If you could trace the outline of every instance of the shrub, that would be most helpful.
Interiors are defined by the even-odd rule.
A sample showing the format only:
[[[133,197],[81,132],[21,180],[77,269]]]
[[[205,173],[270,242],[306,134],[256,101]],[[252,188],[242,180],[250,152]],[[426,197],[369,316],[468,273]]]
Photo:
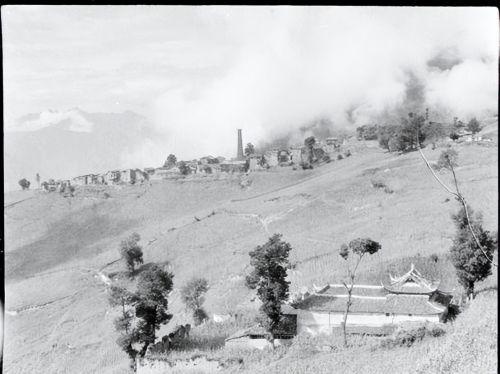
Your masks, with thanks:
[[[346,156],[344,157],[350,157],[351,155],[351,154],[350,150],[347,150],[344,155]]]
[[[342,160],[344,157],[340,154],[338,155],[337,156],[337,160]]]
[[[331,160],[330,156],[325,154],[323,157],[323,161],[327,163],[330,163],[331,161]]]
[[[391,194],[394,192],[390,187],[386,185],[384,181],[377,179],[372,179],[371,182],[373,188],[383,189],[385,193]]]
[[[207,314],[202,306],[204,302],[204,295],[208,290],[208,281],[203,278],[192,278],[181,290],[181,297],[187,309],[193,313],[193,318],[196,325],[198,325],[203,322],[207,318]]]
[[[311,164],[307,162],[301,162],[300,166],[301,166],[303,170],[313,169],[313,168],[312,164]]]
[[[417,342],[421,341],[427,336],[433,337],[437,337],[441,336],[445,334],[445,330],[441,326],[431,325],[426,323],[426,324],[416,327],[403,327],[395,331],[393,335],[381,340],[380,344],[382,348],[410,347]]]
[[[30,185],[30,182],[25,178],[22,179],[18,181],[19,184],[22,188],[22,190],[26,190],[29,189]]]
[[[439,258],[437,254],[432,254],[431,256],[430,254],[430,259],[435,262],[438,262],[439,260]]]

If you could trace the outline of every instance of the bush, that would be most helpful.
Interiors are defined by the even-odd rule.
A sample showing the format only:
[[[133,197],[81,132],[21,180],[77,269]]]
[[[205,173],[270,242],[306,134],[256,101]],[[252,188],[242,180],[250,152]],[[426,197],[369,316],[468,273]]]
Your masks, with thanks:
[[[394,191],[385,184],[386,183],[381,180],[377,179],[372,179],[371,182],[373,188],[383,189],[385,193],[392,194]]]
[[[338,155],[337,156],[337,160],[342,160],[344,157],[340,154]]]
[[[344,155],[346,156],[344,157],[350,157],[352,155],[350,151],[351,150],[347,150]]]
[[[439,260],[439,258],[437,254],[434,254],[430,255],[430,258],[432,261],[437,263]]]
[[[425,323],[427,324],[419,326],[415,328],[401,328],[395,331],[392,336],[386,338],[381,341],[380,344],[382,348],[410,347],[417,342],[421,341],[427,336],[434,337],[438,337],[444,335],[445,331],[442,327]]]
[[[22,179],[18,181],[19,184],[22,188],[22,190],[26,190],[29,189],[30,185],[30,182],[25,178]]]
[[[331,161],[331,159],[329,155],[324,155],[323,157],[323,161],[327,163],[330,163]]]
[[[301,166],[303,170],[313,169],[313,168],[312,164],[311,164],[307,162],[301,162],[300,166]]]

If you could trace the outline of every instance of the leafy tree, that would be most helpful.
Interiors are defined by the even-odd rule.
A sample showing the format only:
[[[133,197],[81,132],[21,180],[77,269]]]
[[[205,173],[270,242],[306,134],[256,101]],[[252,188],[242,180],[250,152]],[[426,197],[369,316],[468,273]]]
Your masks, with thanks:
[[[136,296],[138,300],[135,306],[135,314],[138,319],[137,326],[137,340],[144,345],[138,354],[143,357],[147,349],[150,344],[154,344],[156,337],[156,332],[162,324],[166,324],[173,316],[167,313],[168,309],[168,296],[173,287],[173,274],[164,270],[159,266],[155,264],[140,274],[138,279]]]
[[[114,321],[115,330],[120,334],[116,342],[120,347],[129,357],[131,361],[131,366],[135,367],[135,359],[138,353],[136,349],[133,348],[133,344],[137,341],[137,330],[131,325],[134,317],[132,308],[137,299],[137,298],[134,294],[123,287],[112,285],[109,290],[108,299],[109,302],[112,307],[121,306],[121,313]]]
[[[255,153],[255,148],[253,144],[252,143],[248,143],[245,148],[244,151],[244,152],[247,157]]]
[[[468,131],[470,131],[474,134],[478,132],[482,129],[482,127],[477,119],[474,117],[468,122],[467,127],[466,127]]]
[[[206,313],[202,306],[204,302],[204,295],[208,290],[208,281],[203,278],[192,278],[181,290],[181,297],[187,309],[192,312],[195,324],[198,325],[204,321],[207,317]]]
[[[352,304],[352,291],[355,284],[356,272],[359,265],[364,256],[367,254],[371,255],[378,252],[382,247],[379,243],[368,238],[358,238],[353,240],[348,244],[342,244],[339,250],[339,254],[347,263],[347,281],[342,282],[347,291],[348,296],[343,321],[343,327],[344,345],[347,346],[347,341],[346,324],[349,311]]]
[[[25,178],[22,179],[18,181],[19,184],[22,188],[22,190],[26,190],[29,189],[30,185],[30,182]]]
[[[186,175],[189,174],[190,170],[190,169],[186,163],[187,162],[181,161],[178,166],[179,168],[179,170],[182,175]]]
[[[436,145],[436,142],[442,139],[446,136],[446,131],[444,125],[440,123],[432,122],[426,122],[423,127],[422,130],[424,134],[427,141],[431,144],[432,144],[432,149],[435,149]]]
[[[163,166],[163,167],[168,168],[175,166],[177,162],[177,159],[175,155],[174,154],[170,154],[167,158]]]
[[[140,240],[140,235],[136,233],[132,233],[127,239],[122,241],[119,248],[122,260],[124,261],[130,274],[132,274],[135,270],[135,266],[143,263],[143,256],[142,247],[137,244]]]
[[[269,340],[274,346],[274,333],[279,325],[282,316],[281,305],[289,297],[289,283],[286,279],[287,275],[287,268],[291,267],[288,259],[291,248],[290,244],[281,240],[282,234],[274,234],[264,245],[256,247],[253,251],[249,253],[251,259],[250,262],[254,269],[250,277],[257,288],[257,294],[262,303],[260,310],[264,316],[262,323],[264,327],[269,333]]]
[[[451,249],[451,260],[455,267],[459,282],[464,288],[468,297],[473,297],[474,293],[474,287],[476,282],[483,280],[491,274],[491,269],[492,263],[487,258],[491,258],[496,248],[494,236],[482,228],[482,219],[480,215],[473,216],[473,212],[471,208],[467,206],[467,213],[463,206],[458,213],[452,216],[454,222],[457,230]],[[469,222],[472,227],[482,249],[478,245],[469,228]],[[486,253],[487,257],[483,254]]]
[[[426,138],[423,128],[425,123],[425,119],[423,116],[412,113],[409,113],[408,119],[404,118],[402,121],[401,129],[397,135],[400,145],[398,151],[404,151],[402,152],[410,151],[417,147],[417,139],[420,147],[422,145]]]
[[[393,125],[383,125],[385,126],[381,126],[378,128],[377,137],[379,142],[379,146],[384,149],[386,149],[390,151],[389,145],[389,141],[396,135],[399,130],[399,126]]]
[[[360,127],[359,126],[356,130],[357,132],[357,136],[359,140],[374,140],[378,138],[378,125],[364,125]]]
[[[316,144],[316,140],[314,136],[310,136],[304,140],[305,149],[307,153],[308,162],[311,164],[313,163],[314,159],[314,145]]]

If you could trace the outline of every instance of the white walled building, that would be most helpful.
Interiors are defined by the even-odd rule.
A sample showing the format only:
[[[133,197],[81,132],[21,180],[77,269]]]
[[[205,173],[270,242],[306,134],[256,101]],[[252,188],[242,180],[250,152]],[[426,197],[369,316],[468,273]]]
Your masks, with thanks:
[[[353,290],[352,303],[347,320],[347,330],[383,335],[399,324],[405,322],[431,322],[438,323],[445,320],[451,296],[438,290],[437,284],[425,280],[412,264],[410,271],[401,277],[392,277],[389,285],[356,285]],[[297,333],[306,332],[313,334],[323,333],[330,334],[342,326],[347,299],[347,291],[343,285],[329,285],[293,305],[293,309],[297,316]]]

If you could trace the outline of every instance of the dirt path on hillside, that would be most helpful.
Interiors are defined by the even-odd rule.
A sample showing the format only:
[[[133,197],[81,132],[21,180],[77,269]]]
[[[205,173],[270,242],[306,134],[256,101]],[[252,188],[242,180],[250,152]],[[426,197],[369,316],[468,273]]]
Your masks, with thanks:
[[[11,203],[7,205],[4,205],[4,209],[12,207],[25,201],[32,199],[33,199],[37,196],[31,196],[33,197],[29,197],[22,200]]]

